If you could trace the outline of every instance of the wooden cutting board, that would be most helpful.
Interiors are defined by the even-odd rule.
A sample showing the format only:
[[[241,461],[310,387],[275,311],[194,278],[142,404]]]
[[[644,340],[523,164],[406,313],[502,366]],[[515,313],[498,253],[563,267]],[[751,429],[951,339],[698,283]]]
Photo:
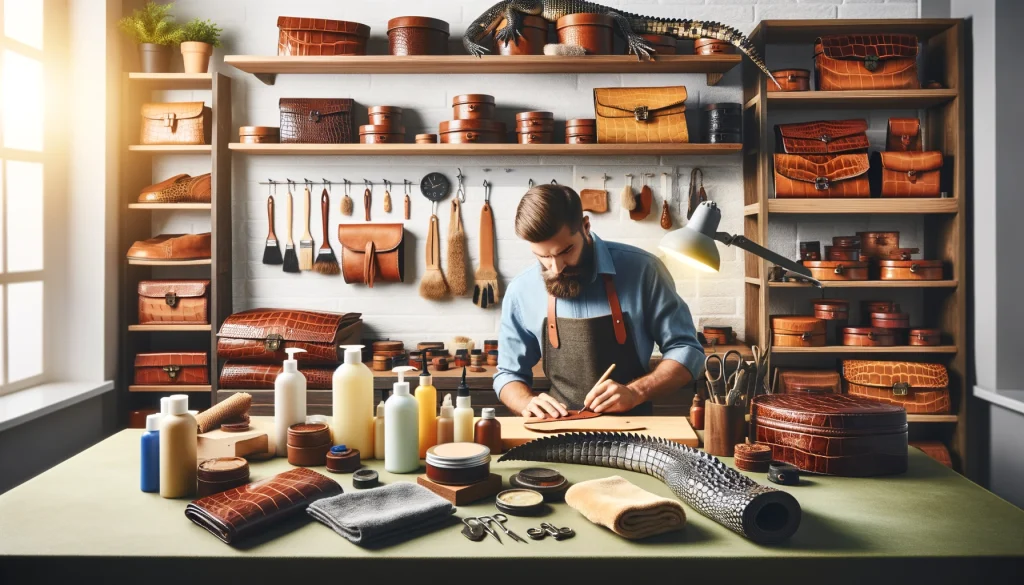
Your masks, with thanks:
[[[497,417],[501,425],[503,446],[506,450],[533,440],[564,432],[613,431],[634,432],[638,434],[659,437],[692,447],[699,447],[699,439],[686,418],[681,416],[616,416],[606,415],[591,419],[560,422],[556,420],[551,421],[550,426],[542,432],[526,428],[524,423],[527,419],[520,417]]]

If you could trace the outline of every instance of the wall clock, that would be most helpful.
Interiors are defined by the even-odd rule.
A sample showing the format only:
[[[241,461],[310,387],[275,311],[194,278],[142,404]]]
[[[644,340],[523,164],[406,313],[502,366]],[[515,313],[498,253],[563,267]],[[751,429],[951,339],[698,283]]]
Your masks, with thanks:
[[[445,199],[450,192],[451,186],[449,179],[439,172],[432,172],[423,177],[421,181],[420,188],[423,195],[428,199],[434,202],[439,202]]]

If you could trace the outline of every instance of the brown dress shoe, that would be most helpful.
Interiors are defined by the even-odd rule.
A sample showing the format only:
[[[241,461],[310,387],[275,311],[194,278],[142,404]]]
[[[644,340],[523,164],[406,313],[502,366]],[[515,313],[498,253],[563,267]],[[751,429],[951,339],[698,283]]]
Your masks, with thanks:
[[[211,233],[201,234],[163,234],[147,240],[134,242],[126,256],[131,259],[141,259],[157,261],[169,261],[207,259],[211,258]]]
[[[212,190],[211,185],[211,174],[207,173],[196,177],[192,177],[186,174],[179,174],[154,185],[149,186],[143,189],[137,201],[143,203],[211,203]]]

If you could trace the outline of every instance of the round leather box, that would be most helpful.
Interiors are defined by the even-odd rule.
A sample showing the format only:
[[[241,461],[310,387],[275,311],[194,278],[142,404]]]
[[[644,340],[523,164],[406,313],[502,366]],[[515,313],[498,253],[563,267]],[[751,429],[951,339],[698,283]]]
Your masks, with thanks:
[[[536,128],[547,128],[553,124],[554,116],[552,112],[546,111],[529,111],[517,113],[515,117],[517,125],[521,127],[525,125]]]
[[[450,34],[449,25],[446,21],[433,18],[418,16],[403,16],[390,19],[388,23],[389,53],[393,55],[443,55],[448,54],[448,42]]]
[[[867,262],[837,261],[803,261],[804,266],[808,268],[812,277],[820,281],[839,281],[868,280],[868,266]]]
[[[369,121],[369,125],[402,126],[403,108],[395,106],[373,106],[368,109]]]
[[[507,132],[504,123],[482,118],[473,119],[459,119],[441,122],[439,128],[440,143],[503,143]]]
[[[826,332],[825,321],[812,316],[772,316],[771,321],[773,340],[773,345],[779,347],[819,347],[826,345]]]
[[[941,330],[937,329],[911,329],[909,332],[909,345],[914,346],[936,346],[941,345]]]
[[[239,128],[240,143],[277,143],[280,141],[279,136],[279,127],[259,126],[243,126]]]
[[[330,448],[326,456],[326,466],[327,470],[335,473],[352,473],[361,466],[360,453],[358,449],[350,449],[343,445],[339,445]]]
[[[393,366],[393,358],[388,356],[373,355],[372,368],[375,371],[386,372],[391,370]]]
[[[203,497],[228,490],[249,483],[250,474],[249,465],[245,459],[238,457],[225,457],[221,458],[208,459],[201,462],[197,469],[197,497]]]
[[[767,87],[769,92],[810,91],[810,71],[806,69],[781,69],[771,71],[772,75],[778,82],[780,87],[776,87],[775,83],[768,82]]]
[[[825,260],[830,261],[849,261],[856,262],[860,261],[860,250],[856,248],[846,248],[831,246],[825,246]]]
[[[510,476],[509,483],[512,487],[533,490],[541,494],[546,502],[556,502],[564,500],[564,496],[570,484],[560,473],[553,469],[539,468],[528,468]]]
[[[841,320],[845,321],[849,319],[849,301],[838,299],[816,299],[812,303],[815,318],[826,320]]]
[[[508,42],[496,41],[497,48],[500,55],[543,55],[543,50],[548,38],[548,23],[543,17],[532,15],[525,15],[522,19],[521,37],[515,42]],[[502,20],[496,30],[500,30],[506,25],[508,21]]]
[[[709,344],[713,343],[716,345],[723,345],[731,343],[733,339],[733,331],[731,327],[721,326],[704,326],[702,332]]]
[[[860,240],[861,255],[862,259],[879,259],[888,258],[891,251],[899,247],[899,231],[880,231],[876,232],[856,232]]]
[[[367,144],[403,143],[405,135],[405,128],[401,126],[387,125],[364,125],[359,127],[359,133],[360,143]]]
[[[880,280],[941,280],[943,276],[943,262],[938,260],[879,260]]]
[[[423,351],[431,349],[444,349],[444,342],[421,342],[417,344],[417,350]]]
[[[872,313],[884,313],[899,312],[899,305],[890,301],[861,301],[861,310],[864,320],[869,320]]]
[[[713,38],[703,38],[694,40],[694,54],[699,55],[730,54],[735,53],[735,47],[727,41]]]
[[[533,131],[526,132],[521,132],[517,134],[519,144],[549,144],[553,142],[553,132]]]
[[[457,120],[490,120],[494,117],[495,107],[495,100],[493,96],[484,94],[464,94],[453,97],[453,106],[454,118]],[[441,123],[443,128],[445,123]]]
[[[910,315],[906,313],[890,312],[879,312],[870,314],[870,318],[871,326],[875,328],[890,329],[909,329],[910,325]]]
[[[404,350],[404,343],[400,341],[377,341],[372,343],[372,348],[373,352],[387,352]]]
[[[424,349],[424,353],[427,358],[444,357],[449,357],[450,355],[449,350],[442,347],[433,347],[425,350]]]
[[[613,18],[605,14],[589,13],[578,13],[564,16],[557,20],[556,27],[559,43],[579,46],[585,49],[588,55],[612,55],[613,28],[615,22]]]
[[[734,451],[734,464],[736,468],[744,471],[766,473],[772,459],[772,450],[770,446],[762,443],[746,444],[748,443],[740,443],[735,446]]]
[[[318,466],[325,465],[326,455],[331,446],[330,435],[330,429],[326,423],[299,423],[289,427],[287,443],[287,458],[289,463],[296,466]]]
[[[438,142],[438,138],[437,134],[417,134],[415,137],[415,144],[435,144]]]
[[[832,238],[833,246],[837,248],[859,248],[860,244],[860,238],[856,236],[837,236]]]
[[[897,346],[897,336],[895,332],[887,329],[882,329],[871,327],[848,327],[843,330],[843,345],[848,346],[881,347]]]

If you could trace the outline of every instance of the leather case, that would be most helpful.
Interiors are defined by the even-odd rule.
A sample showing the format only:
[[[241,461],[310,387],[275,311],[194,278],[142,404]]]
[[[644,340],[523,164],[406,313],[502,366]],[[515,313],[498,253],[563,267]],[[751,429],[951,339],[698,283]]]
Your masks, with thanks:
[[[348,98],[281,98],[279,102],[280,116],[280,143],[307,143],[326,144],[349,143],[353,141],[353,118],[352,113],[354,101]]]
[[[868,280],[869,276],[868,269],[868,263],[863,261],[854,262],[852,261],[803,261],[803,265],[811,272],[811,276],[820,281],[841,281]]]
[[[219,388],[235,390],[274,390],[276,377],[282,373],[283,368],[281,364],[258,364],[227,362],[222,368],[219,379]],[[332,379],[335,368],[333,364],[327,366],[305,365],[299,368],[299,372],[305,376],[307,383],[307,388],[313,390],[332,390]]]
[[[210,143],[212,132],[211,120],[212,110],[202,102],[173,102],[169,103],[146,103],[141,108],[142,121],[140,133],[140,143],[146,145],[201,145]]]
[[[767,83],[768,92],[810,91],[810,71],[805,69],[785,69],[783,70],[775,70],[771,72],[781,87],[777,87],[774,83]]]
[[[866,152],[869,146],[866,133],[868,125],[866,119],[847,119],[849,120],[819,121],[775,125],[776,152],[788,154],[807,154],[818,155],[854,152]]]
[[[902,152],[921,151],[922,147],[920,131],[920,120],[917,118],[889,118],[887,127],[886,146],[886,151],[891,152]]]
[[[448,41],[450,34],[450,28],[448,23],[442,20],[427,17],[415,16],[404,16],[389,19],[387,34],[389,41],[389,54],[394,55],[444,55],[448,53]]]
[[[469,118],[443,121],[439,125],[438,135],[440,143],[501,143],[505,141],[506,133],[505,123],[486,119]]]
[[[885,259],[889,258],[893,251],[899,248],[899,231],[874,231],[872,232],[857,232],[857,236],[860,240],[861,256],[863,260],[874,259]]]
[[[777,386],[773,393],[779,394],[818,393],[841,394],[841,378],[838,372],[831,370],[780,370],[778,375]]]
[[[305,353],[297,353],[295,359],[301,363],[335,363],[343,361],[344,357],[339,345],[359,343],[362,331],[361,315],[357,313],[333,313],[277,309],[254,309],[233,314],[225,320],[218,333],[218,356],[222,359],[243,362],[261,362],[282,363],[286,358],[285,349],[293,347],[304,349]]]
[[[826,324],[824,320],[808,316],[772,316],[770,320],[773,334],[772,342],[775,347],[818,347],[826,345]]]
[[[777,394],[756,396],[753,403],[757,442],[772,446],[772,459],[793,464],[804,471],[837,476],[862,477],[904,473],[907,469],[907,451],[908,429],[906,411],[899,407],[870,401],[862,398],[837,394]]]
[[[887,260],[878,260],[879,268],[879,279],[884,280],[942,280],[944,271],[943,262],[939,260]]]
[[[881,177],[880,196],[885,197],[939,197],[941,190],[940,177],[944,159],[943,154],[938,151],[929,151],[925,152],[879,152]]]
[[[896,332],[889,329],[874,327],[845,327],[843,331],[842,345],[846,346],[869,347],[889,347],[897,345],[897,336]]]
[[[251,536],[302,512],[314,501],[343,493],[340,485],[332,479],[306,468],[295,468],[270,478],[201,498],[188,504],[185,510],[186,518],[210,532],[224,543],[232,544]]]
[[[920,89],[917,67],[917,58],[919,50],[918,37],[910,35],[866,34],[862,35],[833,35],[820,37],[815,41],[814,56],[817,89],[821,91],[842,90],[900,89]]]
[[[372,288],[377,280],[388,282],[404,282],[404,224],[340,224],[338,230],[339,239],[342,249],[341,265],[345,283],[362,283]]]
[[[208,311],[208,300],[209,280],[159,280],[157,281],[139,281],[138,286],[138,323],[142,325],[159,324],[209,324]]]
[[[827,321],[845,321],[849,319],[849,301],[840,299],[819,299],[811,301],[813,312],[815,317]]]
[[[855,360],[843,360],[842,365],[844,389],[849,394],[867,399],[903,407],[910,414],[945,414],[950,412],[950,396],[948,388],[948,373],[944,365],[910,362]]]
[[[868,177],[869,161],[866,152],[855,154],[823,155],[806,155],[774,154],[774,162],[775,194],[777,198],[846,198],[851,197],[866,198],[871,196],[870,182]]]
[[[209,373],[207,353],[203,352],[175,352],[173,353],[140,353],[136,355],[134,365],[134,385],[209,385]]]
[[[279,16],[277,22],[279,31],[278,56],[315,56],[366,55],[366,44],[370,34],[370,27],[359,23],[318,18],[306,18]]]
[[[625,88],[596,88],[594,93],[598,143],[689,143],[685,112],[686,90],[684,86],[667,87]]]

